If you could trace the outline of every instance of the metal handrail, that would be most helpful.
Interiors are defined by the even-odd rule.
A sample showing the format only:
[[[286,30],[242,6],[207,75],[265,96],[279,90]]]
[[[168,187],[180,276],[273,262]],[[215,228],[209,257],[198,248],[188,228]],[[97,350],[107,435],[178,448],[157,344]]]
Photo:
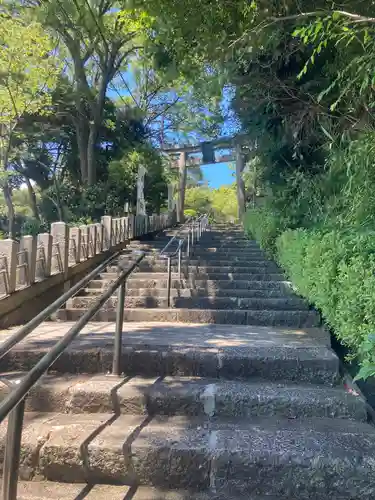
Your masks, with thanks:
[[[173,242],[175,241],[181,232],[184,227],[189,224],[189,222],[194,218],[190,217],[189,217],[179,229],[178,231],[170,240],[166,245],[160,252],[160,256],[162,256],[172,243]]]
[[[32,388],[77,337],[81,331],[118,288],[118,300],[116,318],[116,326],[112,370],[112,374],[121,375],[121,363],[123,320],[125,301],[125,292],[126,280],[147,254],[140,252],[137,258],[128,268],[124,269],[119,265],[120,271],[118,277],[109,287],[68,331],[36,364],[16,385],[0,405],[0,423],[9,415],[3,472],[3,485],[2,496],[3,500],[16,500],[21,446],[21,440],[25,407],[25,399]],[[60,305],[62,299],[68,300],[73,294],[71,291],[77,292],[87,280],[88,276],[97,274],[103,269],[104,263],[99,266],[89,275],[46,309],[50,311],[53,304],[54,311]],[[27,335],[30,330],[30,322],[13,335],[8,341],[5,353]],[[44,311],[38,315],[39,319],[33,323],[33,329],[41,322],[40,318],[45,316]],[[105,266],[116,257],[113,256],[105,261]],[[116,252],[116,256],[121,252]]]
[[[180,279],[181,277],[182,253],[185,242],[187,242],[186,249],[186,254],[189,259],[191,248],[194,244],[194,231],[197,230],[196,237],[197,242],[201,238],[203,231],[208,226],[202,222],[208,222],[207,215],[205,214],[195,219],[190,217],[179,230],[177,234],[173,236],[166,246],[163,249],[160,253],[159,256],[167,259],[167,307],[170,307],[171,303],[171,293],[172,271],[172,260],[178,253],[178,273]],[[191,223],[187,234],[187,238],[183,237],[179,241],[177,248],[174,252],[166,254],[164,252],[179,235],[184,227]]]
[[[83,288],[93,279],[98,275],[114,260],[119,257],[122,251],[118,251],[104,261],[60,297],[57,299],[18,330],[0,346],[0,359],[2,359],[14,346],[20,342],[30,333],[45,320],[49,318],[54,313],[70,298],[74,296],[79,290]]]

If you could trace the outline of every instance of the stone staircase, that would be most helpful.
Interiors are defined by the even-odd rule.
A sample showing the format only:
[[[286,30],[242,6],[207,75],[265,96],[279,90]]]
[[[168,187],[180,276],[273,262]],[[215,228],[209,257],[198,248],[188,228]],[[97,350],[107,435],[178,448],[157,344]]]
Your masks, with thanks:
[[[240,229],[230,231],[217,231],[205,233],[198,247],[194,247],[194,253],[190,260],[185,259],[181,277],[176,273],[177,265],[173,266],[173,278],[171,294],[171,308],[167,308],[167,261],[158,255],[169,240],[168,235],[157,238],[151,242],[132,242],[126,254],[130,260],[132,250],[142,250],[147,252],[147,257],[141,264],[139,270],[128,280],[125,317],[125,321],[174,321],[190,323],[195,322],[267,326],[311,327],[320,325],[320,318],[305,302],[291,293],[290,287],[281,271],[276,264],[267,260],[255,242],[249,242]],[[64,320],[77,320],[89,306],[92,301],[117,275],[117,266],[111,266],[98,280],[94,280],[82,294],[71,299],[64,310],[60,311],[58,318]],[[114,297],[96,317],[98,321],[115,321],[117,297]]]
[[[46,499],[223,500],[330,499],[339,500],[368,500],[375,495],[375,430],[368,419],[365,403],[353,388],[343,385],[338,359],[331,349],[328,333],[320,326],[319,316],[294,294],[279,269],[266,259],[255,243],[247,241],[238,227],[216,227],[202,238],[188,264],[184,264],[181,280],[174,267],[171,309],[166,307],[166,262],[157,255],[168,239],[163,236],[149,242],[133,242],[123,258],[130,259],[132,249],[147,249],[147,259],[128,282],[123,345],[123,377],[108,376],[112,361],[115,297],[60,358],[29,395],[23,436],[19,492],[18,498],[25,500]],[[116,268],[111,268],[57,314],[59,321],[45,323],[0,361],[0,368],[9,379],[16,379],[36,363],[115,276]],[[3,450],[6,425],[0,425],[0,436]],[[0,385],[2,398],[8,389]],[[2,332],[4,338],[12,332]]]

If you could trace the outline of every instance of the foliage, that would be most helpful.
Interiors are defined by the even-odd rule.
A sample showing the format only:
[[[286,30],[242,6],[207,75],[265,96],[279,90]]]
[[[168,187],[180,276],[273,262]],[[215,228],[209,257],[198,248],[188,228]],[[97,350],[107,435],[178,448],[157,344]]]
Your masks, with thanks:
[[[222,186],[216,189],[211,189],[206,186],[201,186],[191,187],[186,190],[185,203],[185,215],[200,215],[207,214],[212,220],[221,221],[233,221],[237,219],[237,201],[236,188],[235,184],[230,186]]]
[[[268,252],[271,256],[275,256],[276,249],[275,244],[277,236],[282,232],[282,227],[280,227],[280,218],[275,213],[275,212],[265,207],[258,207],[250,210],[245,214],[244,227],[247,234],[252,238],[258,241],[262,249]]]
[[[210,212],[211,208],[211,191],[208,187],[202,186],[201,187],[197,186],[186,189],[185,200],[185,210],[192,210],[198,215],[202,215]]]
[[[350,348],[352,356],[359,358],[362,367],[357,377],[367,377],[375,374],[374,340],[375,318],[375,231],[360,233],[337,231],[321,232],[323,231],[296,230],[284,232],[277,240],[277,246],[279,262],[285,269],[299,292],[306,297],[320,309],[326,321],[334,330],[339,339]]]
[[[238,205],[237,200],[236,185],[234,184],[229,186],[222,186],[216,189],[213,189],[211,195],[211,212],[214,219],[218,221],[228,221],[233,222],[237,220],[238,214]]]
[[[18,182],[17,175],[9,169],[9,165],[16,153],[16,141],[22,136],[19,126],[22,119],[28,114],[48,114],[51,110],[51,91],[55,85],[59,69],[59,65],[55,53],[54,41],[45,33],[42,26],[34,21],[28,23],[26,19],[0,9],[0,157],[0,182],[8,210],[9,226],[8,230],[11,236],[15,235],[14,218],[14,209],[12,201],[11,192]]]

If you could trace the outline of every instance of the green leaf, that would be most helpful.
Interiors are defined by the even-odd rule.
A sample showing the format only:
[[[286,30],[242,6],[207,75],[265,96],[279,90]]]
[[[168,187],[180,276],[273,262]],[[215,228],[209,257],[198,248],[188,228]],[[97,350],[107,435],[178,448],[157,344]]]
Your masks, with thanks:
[[[365,380],[370,377],[375,376],[375,365],[363,365],[357,375],[355,376],[354,381],[361,380],[361,379]]]

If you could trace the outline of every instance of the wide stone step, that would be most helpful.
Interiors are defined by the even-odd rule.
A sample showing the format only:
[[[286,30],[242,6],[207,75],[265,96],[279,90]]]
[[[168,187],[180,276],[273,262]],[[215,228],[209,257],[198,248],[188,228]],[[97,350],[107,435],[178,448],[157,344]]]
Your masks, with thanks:
[[[211,273],[216,274],[233,274],[238,275],[239,273],[247,275],[253,273],[257,274],[261,271],[264,273],[272,273],[277,274],[282,272],[276,264],[265,266],[253,266],[249,265],[245,266],[227,266],[201,265],[197,266],[186,264],[188,263],[183,262],[181,268],[184,273],[193,274],[203,274],[207,275]],[[167,262],[161,263],[154,263],[142,262],[138,268],[141,272],[145,272],[149,271],[154,272],[167,272]],[[116,266],[112,266],[107,269],[108,272],[117,272]],[[178,268],[176,263],[172,263],[172,269],[176,273]]]
[[[170,297],[182,297],[186,298],[195,297],[206,297],[209,292],[211,297],[227,297],[250,298],[285,298],[285,296],[289,297],[290,293],[276,289],[256,290],[227,289],[217,290],[210,290],[203,288],[189,288],[181,289],[171,288],[170,293]],[[163,288],[127,288],[126,295],[130,297],[154,297],[167,298],[167,282]],[[102,281],[94,283],[99,285],[96,287],[86,288],[80,292],[80,296],[97,296],[104,292],[105,288]]]
[[[244,260],[249,261],[254,259],[257,260],[263,260],[267,258],[265,254],[261,251],[255,251],[247,252],[249,251],[234,252],[222,251],[214,249],[210,251],[203,251],[198,247],[194,247],[192,251],[194,258],[210,260],[216,259],[221,260],[242,261]]]
[[[184,256],[182,263],[186,265],[187,263],[192,266],[213,266],[217,267],[220,266],[237,268],[248,267],[246,266],[252,267],[268,268],[278,266],[273,261],[267,261],[264,257],[263,259],[239,260],[235,260],[231,259],[223,260],[209,258],[207,259],[198,259],[193,256],[192,258],[188,259]],[[165,264],[167,259],[159,258],[155,258],[151,256],[145,258],[144,262],[152,264]],[[173,263],[175,263],[175,259],[173,259]]]
[[[304,329],[268,328],[251,326],[161,323],[124,323],[121,371],[127,375],[140,375],[151,377],[158,375],[204,376],[216,378],[235,379],[258,378],[271,381],[285,381],[331,385],[338,381],[339,359],[328,346],[330,342],[328,333],[322,329]],[[109,373],[112,367],[115,324],[91,322],[52,366],[51,372],[64,373]],[[0,360],[0,368],[2,372],[18,370],[26,371],[31,369],[61,336],[73,326],[73,322],[50,322],[39,325],[36,331]],[[15,330],[10,330],[2,333],[3,340]],[[77,310],[77,317],[83,312]],[[61,316],[67,312],[60,311]]]
[[[227,381],[194,377],[168,377],[163,378],[119,377],[109,375],[83,376],[63,376],[45,375],[32,390],[26,401],[26,411],[73,413],[115,413],[143,415],[178,415],[220,417],[235,417],[248,418],[256,416],[275,416],[287,418],[320,417],[349,419],[367,421],[366,403],[358,396],[342,389],[310,385],[294,385],[282,383]],[[18,372],[1,375],[13,381],[23,376]],[[0,384],[0,401],[10,390],[4,385]]]
[[[273,311],[271,310],[237,310],[195,309],[173,308],[168,309],[156,308],[128,308],[124,310],[124,321],[139,322],[165,322],[198,323],[228,324],[239,325],[272,326],[278,327],[307,328],[320,326],[320,319],[319,314],[314,311],[306,310]],[[70,308],[58,311],[57,318],[63,321],[74,321],[82,317],[86,309]],[[107,310],[103,308],[93,317],[93,321],[98,321],[111,322],[116,320],[116,311],[111,310]]]
[[[21,473],[34,474],[51,481],[85,482],[89,476],[97,481],[121,484],[136,484],[165,488],[184,488],[197,491],[211,490],[229,493],[271,495],[285,499],[309,499],[326,500],[327,496],[334,499],[372,498],[375,494],[375,462],[375,429],[368,424],[336,419],[297,419],[253,418],[249,421],[240,419],[222,421],[196,417],[151,417],[107,414],[87,415],[42,414],[25,423],[26,431],[23,435],[21,459]]]
[[[164,489],[141,486],[128,486],[122,485],[118,486],[99,484],[93,484],[81,483],[73,484],[48,481],[24,481],[19,483],[17,498],[19,500],[77,500],[82,498],[89,500],[187,500],[225,500],[271,500],[263,497],[245,494],[247,496],[233,496],[225,492],[218,493],[208,492],[194,492],[194,497],[192,497],[192,492],[187,490],[176,490]]]
[[[181,278],[191,279],[191,281],[198,280],[210,280],[221,281],[226,280],[234,282],[238,280],[259,281],[285,281],[285,276],[281,273],[269,273],[265,271],[254,269],[254,273],[218,273],[192,272],[187,276],[181,273]],[[139,279],[155,279],[166,278],[167,272],[148,272],[136,271],[132,274],[133,278],[135,276]],[[118,277],[117,273],[102,272],[100,277],[106,280],[114,280]],[[172,277],[176,279],[178,277],[177,273],[173,273]]]
[[[197,289],[202,288],[209,291],[222,290],[273,290],[280,291],[286,294],[291,294],[292,291],[290,282],[284,281],[270,281],[238,280],[234,281],[230,280],[221,280],[216,281],[210,280],[195,280],[177,279],[172,276],[171,287],[179,290],[189,288]],[[152,288],[167,288],[167,280],[166,276],[154,278],[152,274],[150,278],[139,278],[139,272],[130,276],[127,281],[127,289]],[[102,279],[92,280],[88,285],[89,288],[99,289],[106,288],[113,279],[112,280],[106,279]]]
[[[265,310],[297,311],[308,310],[307,304],[301,299],[292,297],[280,298],[266,298],[220,297],[210,297],[206,296],[194,297],[184,297],[176,296],[171,297],[170,306],[176,308],[209,309]],[[125,308],[168,308],[167,297],[143,296],[140,297],[127,295],[125,299]],[[96,296],[77,296],[67,301],[66,308],[72,308],[87,309],[97,300]],[[109,299],[104,306],[107,311],[115,311],[117,307],[117,297],[115,296]]]

